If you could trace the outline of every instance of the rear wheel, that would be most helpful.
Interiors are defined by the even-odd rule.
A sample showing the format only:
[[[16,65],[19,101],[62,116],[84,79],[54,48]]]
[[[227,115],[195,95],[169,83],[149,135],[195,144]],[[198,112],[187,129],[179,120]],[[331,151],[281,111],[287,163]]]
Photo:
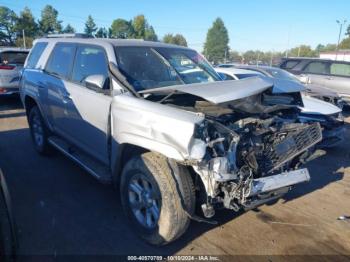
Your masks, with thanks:
[[[170,165],[166,158],[156,153],[148,152],[129,160],[122,173],[120,187],[122,205],[128,219],[131,223],[134,230],[145,240],[149,243],[156,245],[163,245],[175,240],[185,232],[190,222],[188,215],[194,213],[195,203],[194,186],[190,175],[185,167],[175,164]],[[176,180],[174,176],[175,172],[179,176]]]
[[[36,105],[30,110],[29,115],[29,123],[32,140],[35,148],[40,154],[46,155],[50,153],[51,152],[51,148],[48,139],[50,132],[46,126],[39,109]]]

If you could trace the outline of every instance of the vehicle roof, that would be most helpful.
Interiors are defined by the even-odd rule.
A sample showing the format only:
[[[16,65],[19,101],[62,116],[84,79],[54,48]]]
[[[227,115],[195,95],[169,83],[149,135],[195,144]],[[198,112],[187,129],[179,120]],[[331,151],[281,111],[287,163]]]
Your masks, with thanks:
[[[18,47],[0,47],[0,53],[6,51],[16,51],[25,52],[29,52],[30,50],[31,49],[27,49]]]
[[[333,61],[335,60],[325,58],[309,57],[290,57],[286,58],[281,58],[282,61],[293,60],[308,60],[312,61],[310,60],[321,61]]]
[[[145,41],[141,39],[122,39],[100,38],[66,38],[62,37],[62,38],[58,37],[56,38],[44,37],[46,38],[41,38],[36,40],[35,42],[44,42],[55,43],[60,42],[75,43],[79,43],[98,44],[103,46],[107,45],[118,46],[129,46],[152,47],[165,47],[170,48],[185,49],[187,50],[191,48],[189,48],[172,44],[168,44],[160,42],[146,41]]]

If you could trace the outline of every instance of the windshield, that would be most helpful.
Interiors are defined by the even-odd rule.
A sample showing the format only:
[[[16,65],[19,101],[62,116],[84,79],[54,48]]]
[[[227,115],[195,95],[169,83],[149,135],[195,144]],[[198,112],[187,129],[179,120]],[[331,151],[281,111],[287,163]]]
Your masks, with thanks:
[[[191,50],[172,48],[132,47],[116,47],[116,56],[119,69],[124,75],[136,91],[174,85],[219,81],[220,77],[204,58],[195,51]]]
[[[10,64],[23,65],[28,54],[28,52],[7,51],[6,51],[0,53],[0,63],[3,64]]]
[[[273,68],[267,68],[269,69],[264,69],[273,77],[279,79],[288,80],[298,82],[300,82],[297,77],[296,77],[292,74],[284,70]]]

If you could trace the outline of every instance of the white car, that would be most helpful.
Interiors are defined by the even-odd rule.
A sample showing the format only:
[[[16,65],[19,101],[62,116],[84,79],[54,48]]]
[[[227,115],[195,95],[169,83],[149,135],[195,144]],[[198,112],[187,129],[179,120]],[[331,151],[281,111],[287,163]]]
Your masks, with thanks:
[[[29,52],[30,51],[25,49],[19,48],[5,48],[0,50],[0,95],[8,95],[12,94],[19,93],[19,83],[21,71],[23,67],[24,63]]]
[[[342,109],[333,104],[321,100],[310,96],[302,91],[303,106],[299,107],[301,111],[299,118],[301,122],[315,121],[320,123],[323,128],[323,141],[318,145],[322,147],[330,147],[338,145],[344,138],[345,127],[344,126],[344,120],[342,114]],[[252,77],[268,77],[274,79],[282,84],[282,88],[288,88],[289,85],[302,85],[302,82],[298,83],[292,80],[285,78],[271,77],[271,75],[264,74],[265,70],[257,71],[254,69],[257,67],[252,67],[252,70],[249,70],[249,67],[243,68],[245,69],[232,67],[230,68],[214,68],[223,80],[237,80]],[[266,69],[268,67],[262,67]]]

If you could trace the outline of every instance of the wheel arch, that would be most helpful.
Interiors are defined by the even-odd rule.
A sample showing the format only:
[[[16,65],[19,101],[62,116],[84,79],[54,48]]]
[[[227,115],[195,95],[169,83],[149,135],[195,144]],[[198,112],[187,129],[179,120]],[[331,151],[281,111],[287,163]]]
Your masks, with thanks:
[[[112,173],[112,179],[115,186],[118,186],[120,181],[121,174],[126,163],[134,156],[147,152],[151,151],[147,149],[142,147],[127,143],[119,144],[115,141],[113,139],[112,144],[112,155],[111,153],[112,159],[111,165]]]
[[[45,115],[41,105],[38,100],[33,97],[34,96],[29,95],[25,95],[24,100],[23,98],[24,104],[23,102],[25,110],[26,111],[27,119],[29,119],[30,110],[35,106],[37,106],[39,109],[40,113],[43,118],[45,123],[49,129],[50,130],[52,131],[52,127],[47,118],[46,113]]]

